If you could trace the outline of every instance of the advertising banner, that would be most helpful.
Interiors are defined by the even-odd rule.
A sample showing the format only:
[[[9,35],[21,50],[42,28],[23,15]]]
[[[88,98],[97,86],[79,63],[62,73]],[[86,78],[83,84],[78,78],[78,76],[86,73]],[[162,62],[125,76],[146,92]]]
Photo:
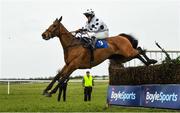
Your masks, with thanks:
[[[116,105],[135,106],[153,107],[160,108],[167,108],[176,109],[180,109],[180,84],[162,84],[164,85],[158,84],[153,84],[151,85],[145,85],[131,86],[127,85],[117,86],[109,86],[108,91],[107,97],[107,101],[109,104]]]
[[[141,87],[139,86],[109,86],[108,91],[108,95],[107,100],[109,104],[120,105],[135,106],[139,106],[140,104],[140,93]]]
[[[142,88],[141,91],[141,105],[147,107],[152,107],[169,108],[180,109],[180,85],[145,85],[140,87]]]

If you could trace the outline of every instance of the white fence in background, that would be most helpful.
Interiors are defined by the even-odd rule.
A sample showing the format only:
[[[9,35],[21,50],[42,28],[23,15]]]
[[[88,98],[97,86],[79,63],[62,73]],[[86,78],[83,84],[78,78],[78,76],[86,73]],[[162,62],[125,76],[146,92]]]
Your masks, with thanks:
[[[158,64],[162,63],[163,59],[164,61],[166,57],[165,53],[161,52],[163,51],[153,50],[148,50],[146,53],[149,58],[154,59],[158,61]],[[145,65],[138,59],[134,59],[124,64],[125,67],[129,67],[140,66]],[[178,57],[179,55],[180,57],[180,51],[168,51],[166,52],[170,55],[171,59],[174,59]]]
[[[23,83],[21,84],[28,83],[50,83],[51,80],[0,80],[0,86],[2,82],[2,84],[7,84],[7,93],[9,96],[10,92],[10,87],[12,83],[16,83],[20,84]],[[69,82],[82,82],[82,80],[80,79],[73,79],[69,80]],[[107,80],[98,79],[95,79],[95,82],[107,82],[110,80],[105,79]]]
[[[13,83],[48,83],[51,81],[49,80],[0,80],[0,83],[5,83],[6,84],[7,82],[7,93],[9,96],[10,92],[10,84]]]

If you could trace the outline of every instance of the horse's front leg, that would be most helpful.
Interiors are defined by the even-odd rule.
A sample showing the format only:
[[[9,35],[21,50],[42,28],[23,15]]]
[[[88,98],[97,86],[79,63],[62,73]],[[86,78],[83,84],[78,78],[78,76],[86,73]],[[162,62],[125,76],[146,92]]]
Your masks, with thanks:
[[[48,92],[53,86],[57,79],[58,81],[59,79],[62,74],[64,70],[67,66],[65,65],[59,73],[58,71],[58,73],[49,84],[43,92],[43,95],[48,95]]]
[[[50,96],[55,93],[56,93],[60,85],[67,79],[68,79],[72,72],[77,69],[77,65],[76,65],[74,63],[67,65],[67,66],[63,71],[59,80],[59,82],[55,88],[50,92],[48,96]]]

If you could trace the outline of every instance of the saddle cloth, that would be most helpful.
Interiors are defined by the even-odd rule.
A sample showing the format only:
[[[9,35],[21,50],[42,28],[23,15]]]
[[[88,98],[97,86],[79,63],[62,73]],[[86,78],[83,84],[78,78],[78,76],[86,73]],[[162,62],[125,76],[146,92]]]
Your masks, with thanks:
[[[95,48],[108,48],[108,44],[106,40],[104,39],[98,39],[95,44]]]

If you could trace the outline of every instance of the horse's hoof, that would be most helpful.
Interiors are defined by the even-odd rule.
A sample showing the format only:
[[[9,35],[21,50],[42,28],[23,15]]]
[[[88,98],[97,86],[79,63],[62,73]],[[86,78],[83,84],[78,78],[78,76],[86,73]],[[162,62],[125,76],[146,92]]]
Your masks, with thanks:
[[[53,96],[49,93],[46,93],[45,96],[47,97],[51,97]]]
[[[43,91],[42,95],[44,95],[49,92],[46,91]]]
[[[150,59],[148,63],[150,64],[154,64],[158,62],[156,61],[158,60]]]
[[[47,97],[51,97],[52,95],[51,94],[47,92],[43,92],[43,95]]]

